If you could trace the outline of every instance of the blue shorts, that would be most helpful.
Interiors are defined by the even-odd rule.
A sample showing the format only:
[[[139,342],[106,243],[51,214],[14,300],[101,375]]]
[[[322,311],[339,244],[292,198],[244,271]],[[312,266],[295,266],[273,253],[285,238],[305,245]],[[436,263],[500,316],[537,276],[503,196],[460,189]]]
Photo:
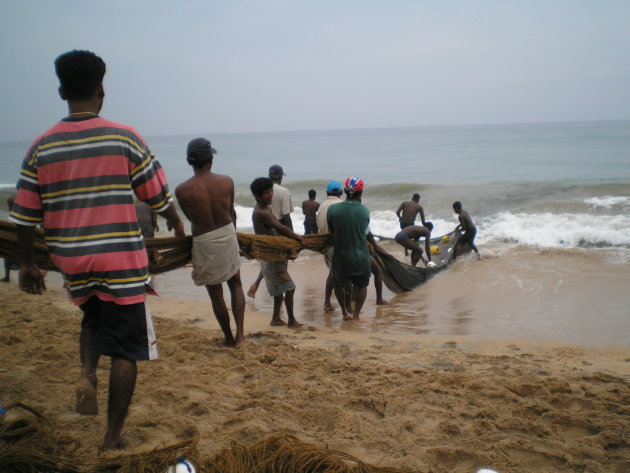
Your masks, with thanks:
[[[108,301],[103,301],[94,296],[80,306],[84,314],[81,325],[82,329],[90,329],[96,331],[96,346],[98,354],[133,361],[143,361],[157,359],[157,344],[151,315],[146,302],[126,305],[121,305]]]

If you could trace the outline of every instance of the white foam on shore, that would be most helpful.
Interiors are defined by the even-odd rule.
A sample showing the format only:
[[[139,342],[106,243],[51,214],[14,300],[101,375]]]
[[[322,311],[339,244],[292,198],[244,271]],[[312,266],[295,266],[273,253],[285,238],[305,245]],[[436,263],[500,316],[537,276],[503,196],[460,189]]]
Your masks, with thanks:
[[[594,207],[611,208],[617,206],[623,206],[630,205],[630,197],[622,196],[606,196],[602,197],[594,197],[583,200],[588,205]]]
[[[555,214],[550,212],[540,213],[518,213],[502,212],[480,219],[476,222],[478,230],[477,243],[486,244],[496,241],[505,242],[542,248],[565,248],[614,247],[630,248],[630,215],[602,215],[563,213]],[[395,212],[388,210],[371,212],[370,228],[373,234],[389,238],[393,238],[400,229],[399,222]],[[454,214],[452,220],[437,218],[428,215],[426,219],[434,224],[433,236],[438,236],[451,232],[459,222]],[[236,206],[238,231],[252,232],[251,216],[253,208]],[[303,216],[300,208],[296,208],[291,215],[295,232],[303,235]]]
[[[504,241],[544,248],[622,247],[630,247],[630,215],[599,215],[563,213],[559,214],[547,213],[534,213],[536,214],[503,212],[482,220],[479,225],[478,242],[483,243],[495,240]]]

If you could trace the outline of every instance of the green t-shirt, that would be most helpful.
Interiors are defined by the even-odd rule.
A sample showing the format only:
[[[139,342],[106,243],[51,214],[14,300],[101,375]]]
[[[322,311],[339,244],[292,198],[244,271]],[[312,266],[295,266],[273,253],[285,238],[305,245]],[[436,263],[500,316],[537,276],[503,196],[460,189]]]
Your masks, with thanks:
[[[370,271],[371,261],[367,243],[368,228],[370,220],[370,211],[359,202],[347,200],[329,207],[327,215],[329,230],[334,236],[334,249],[332,265],[334,271],[339,271],[347,275],[360,275]]]

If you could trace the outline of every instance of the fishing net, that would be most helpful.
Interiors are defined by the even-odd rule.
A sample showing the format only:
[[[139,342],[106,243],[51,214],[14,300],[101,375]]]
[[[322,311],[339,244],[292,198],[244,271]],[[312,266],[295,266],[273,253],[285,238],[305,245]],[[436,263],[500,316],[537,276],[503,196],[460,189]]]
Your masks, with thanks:
[[[278,434],[249,447],[233,441],[230,446],[219,451],[213,456],[206,456],[198,450],[198,437],[171,445],[142,452],[119,454],[108,452],[104,455],[94,455],[94,449],[80,449],[77,443],[58,435],[51,421],[36,409],[21,403],[8,406],[12,412],[19,411],[11,420],[5,420],[4,415],[0,415],[0,471],[16,473],[114,473],[165,473],[181,456],[196,464],[198,473],[399,473],[403,470],[371,466],[350,455],[305,443],[290,435]]]
[[[302,249],[308,249],[321,252],[331,245],[331,234],[323,234],[307,235],[303,237],[304,247],[295,240],[281,236],[256,235],[237,232],[237,237],[241,253],[249,259],[258,259],[272,261],[284,261],[296,259]],[[192,236],[181,237],[145,238],[145,244],[149,259],[149,269],[152,274],[158,274],[173,270],[184,266],[191,261]],[[16,225],[10,222],[0,220],[0,257],[5,258],[12,262],[17,262],[17,248]],[[44,237],[43,229],[37,228],[34,243],[34,253],[35,263],[42,269],[47,270],[58,271],[50,258]]]

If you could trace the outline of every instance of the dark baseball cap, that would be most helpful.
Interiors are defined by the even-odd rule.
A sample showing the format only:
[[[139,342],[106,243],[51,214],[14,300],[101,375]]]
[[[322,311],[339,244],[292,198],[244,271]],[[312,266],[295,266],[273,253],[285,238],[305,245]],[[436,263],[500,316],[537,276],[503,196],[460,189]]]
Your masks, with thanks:
[[[204,138],[197,138],[192,140],[188,143],[187,150],[187,157],[193,160],[198,161],[208,160],[217,152],[211,145],[210,141]]]
[[[283,170],[282,166],[275,164],[277,165],[272,165],[269,169],[269,176],[281,176],[286,175]]]

